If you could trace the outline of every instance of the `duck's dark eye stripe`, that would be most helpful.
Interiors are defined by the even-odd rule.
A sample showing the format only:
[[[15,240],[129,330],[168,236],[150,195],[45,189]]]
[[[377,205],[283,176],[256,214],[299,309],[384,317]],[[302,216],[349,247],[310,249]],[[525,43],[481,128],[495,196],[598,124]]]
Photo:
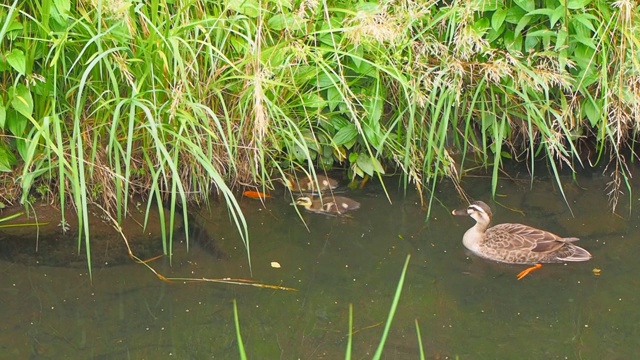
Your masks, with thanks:
[[[469,205],[467,209],[470,210],[478,212],[485,213],[485,211],[483,209],[476,205]]]

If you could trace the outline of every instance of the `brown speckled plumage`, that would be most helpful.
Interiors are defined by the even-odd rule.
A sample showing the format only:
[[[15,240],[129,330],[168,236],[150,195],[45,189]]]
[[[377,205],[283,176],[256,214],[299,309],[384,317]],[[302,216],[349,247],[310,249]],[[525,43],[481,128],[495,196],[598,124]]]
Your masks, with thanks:
[[[301,197],[296,200],[296,205],[302,205],[306,210],[317,213],[321,213],[331,215],[341,215],[346,212],[358,209],[360,207],[360,203],[352,199],[340,196],[324,196],[326,197],[313,199],[309,197]]]
[[[291,175],[286,177],[283,181],[286,187],[290,189],[292,192],[303,193],[325,192],[334,189],[338,186],[338,182],[335,180],[326,176],[318,175],[314,177],[310,176],[295,176]]]
[[[488,227],[491,221],[492,213],[488,205],[481,201],[471,203],[467,208],[453,211],[453,215],[464,215],[469,216],[476,220],[476,224],[463,235],[463,243],[468,249],[480,257],[501,262],[519,264],[554,263],[569,261],[585,261],[591,259],[591,253],[571,243],[580,239],[574,237],[562,238],[552,233],[521,224],[507,223]]]

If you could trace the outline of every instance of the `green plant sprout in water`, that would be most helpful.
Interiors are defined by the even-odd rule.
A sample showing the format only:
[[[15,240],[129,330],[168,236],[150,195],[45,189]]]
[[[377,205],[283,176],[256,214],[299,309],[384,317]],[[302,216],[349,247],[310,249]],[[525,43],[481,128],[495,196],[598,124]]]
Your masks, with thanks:
[[[381,359],[383,351],[391,326],[395,313],[399,303],[406,274],[411,256],[407,255],[400,277],[398,281],[395,293],[385,324],[382,335],[375,353],[372,359],[377,360]],[[233,303],[234,322],[236,331],[236,336],[240,359],[247,359],[246,352],[240,329],[240,325],[236,299]],[[349,325],[347,347],[345,353],[345,359],[348,360],[352,359],[353,327],[353,307],[351,303],[349,306]],[[425,358],[420,331],[416,319],[416,329],[418,338],[420,359],[424,360]]]

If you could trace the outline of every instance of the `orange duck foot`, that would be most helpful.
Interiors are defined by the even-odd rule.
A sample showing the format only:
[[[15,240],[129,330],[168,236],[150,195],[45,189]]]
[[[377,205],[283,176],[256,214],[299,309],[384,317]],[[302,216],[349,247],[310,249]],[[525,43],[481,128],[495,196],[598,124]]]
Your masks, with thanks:
[[[522,271],[517,275],[517,279],[520,280],[531,272],[535,270],[540,269],[542,266],[542,264],[538,263],[533,266],[526,269]]]

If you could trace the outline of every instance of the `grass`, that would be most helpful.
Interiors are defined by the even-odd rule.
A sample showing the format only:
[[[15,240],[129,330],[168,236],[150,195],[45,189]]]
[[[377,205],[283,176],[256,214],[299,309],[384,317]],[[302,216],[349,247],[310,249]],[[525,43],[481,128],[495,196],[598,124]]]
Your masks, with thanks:
[[[410,255],[408,255],[406,260],[396,287],[396,289],[389,313],[387,317],[381,338],[375,353],[372,358],[376,360],[381,359],[386,341],[390,330],[393,319],[401,297],[404,282],[410,259]],[[236,332],[236,339],[238,346],[239,355],[241,359],[247,359],[246,351],[240,329],[240,324],[238,314],[237,304],[234,299],[233,305],[234,317],[234,321]],[[351,303],[349,306],[349,327],[346,350],[345,353],[345,359],[348,360],[352,358],[353,330],[353,307]],[[416,320],[416,326],[420,353],[421,360],[425,358],[422,346],[422,342],[418,325]]]
[[[543,2],[470,1],[391,3],[365,3],[348,0],[287,2],[231,1],[162,2],[18,0],[0,7],[0,121],[0,179],[7,189],[3,202],[23,204],[56,199],[62,209],[71,204],[81,217],[78,250],[91,254],[90,229],[86,220],[89,203],[98,203],[121,220],[132,195],[146,199],[148,209],[169,207],[171,216],[163,221],[172,226],[178,216],[187,222],[187,204],[207,204],[213,197],[225,202],[243,240],[250,264],[250,235],[232,189],[248,184],[268,190],[275,180],[296,169],[311,173],[339,166],[354,180],[400,172],[406,187],[415,183],[429,207],[440,179],[448,178],[465,197],[460,178],[480,167],[491,173],[494,196],[505,160],[527,161],[533,179],[536,159],[545,158],[561,189],[559,169],[604,165],[612,179],[607,190],[614,210],[622,195],[631,196],[629,163],[635,159],[634,145],[638,128],[640,68],[636,51],[638,17],[634,2],[550,1]],[[167,254],[172,255],[173,237],[165,233],[163,245]]]

